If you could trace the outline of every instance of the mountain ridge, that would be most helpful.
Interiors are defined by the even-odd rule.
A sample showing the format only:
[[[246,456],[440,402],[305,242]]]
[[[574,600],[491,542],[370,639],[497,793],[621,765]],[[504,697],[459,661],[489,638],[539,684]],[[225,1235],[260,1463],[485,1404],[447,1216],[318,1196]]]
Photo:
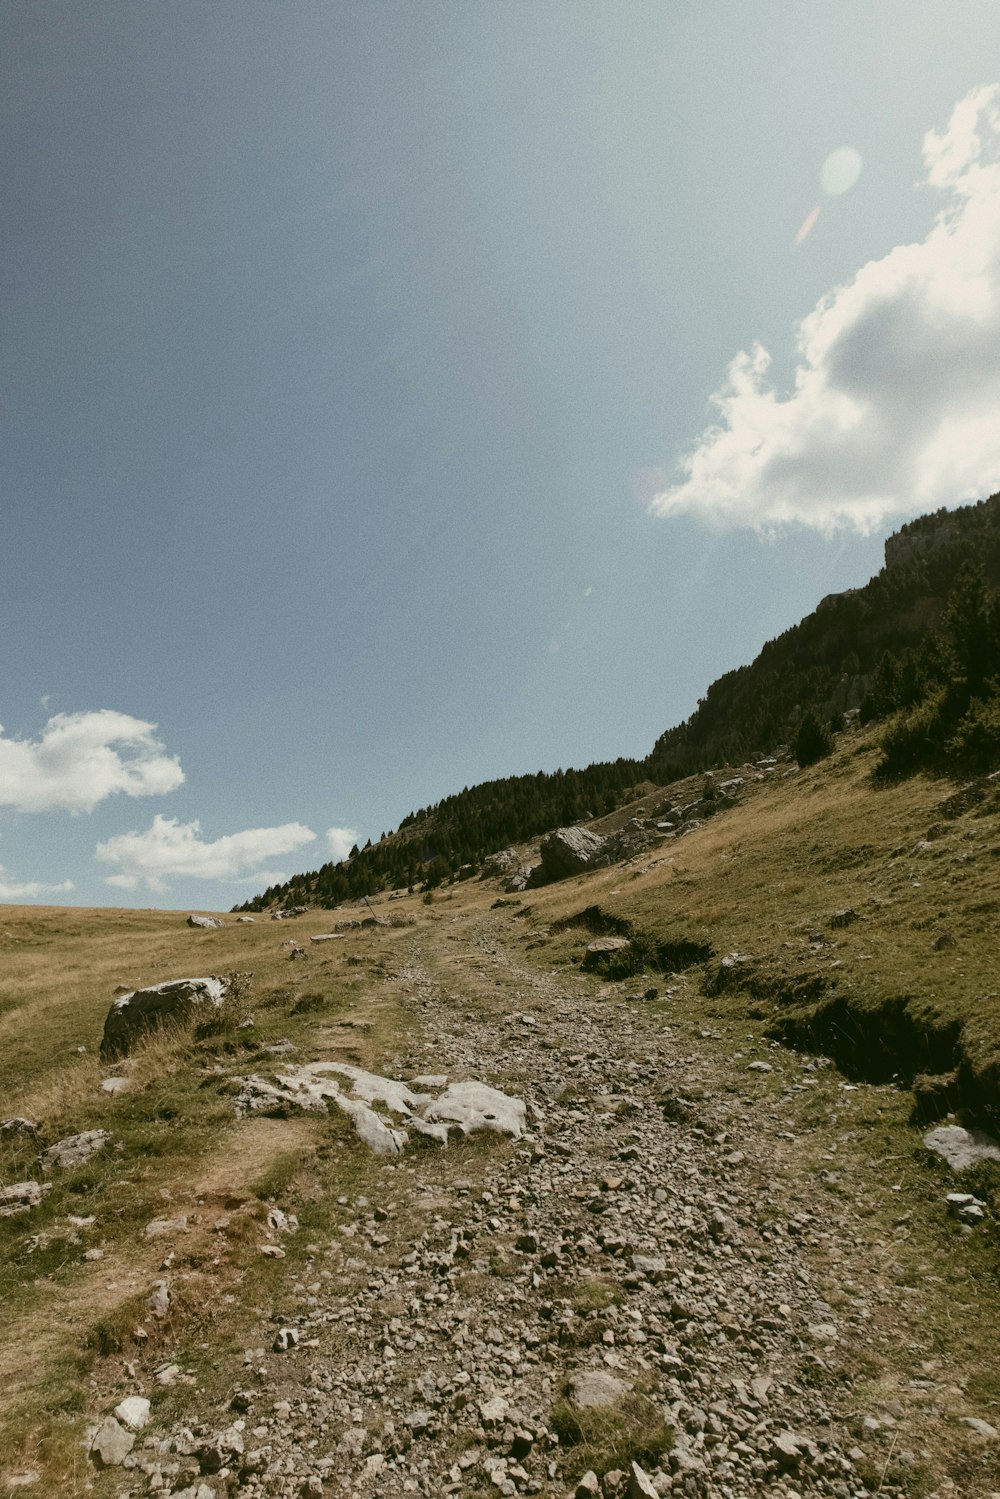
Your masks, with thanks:
[[[347,860],[295,875],[234,908],[249,911],[302,900],[329,907],[388,888],[426,888],[476,872],[484,858],[506,846],[543,835],[561,825],[593,820],[640,796],[643,785],[661,786],[710,768],[753,761],[792,739],[806,711],[836,723],[848,712],[866,721],[917,705],[933,684],[947,681],[949,668],[939,636],[941,621],[964,572],[977,568],[990,589],[1000,588],[1000,493],[950,511],[942,508],[905,523],[885,540],[885,566],[864,585],[824,596],[810,614],[766,643],[752,662],[732,669],[712,682],[689,718],[660,735],[644,759],[624,757],[575,769],[502,778],[477,784],[407,816],[395,831],[352,851]]]

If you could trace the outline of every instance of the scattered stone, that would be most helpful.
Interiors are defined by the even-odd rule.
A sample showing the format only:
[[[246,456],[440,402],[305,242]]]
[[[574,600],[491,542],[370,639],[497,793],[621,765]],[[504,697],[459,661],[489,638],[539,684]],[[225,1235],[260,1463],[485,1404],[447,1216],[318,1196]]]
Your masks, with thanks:
[[[981,1418],[973,1417],[962,1417],[960,1421],[979,1436],[989,1440],[996,1439],[1000,1433],[995,1427]]]
[[[104,1148],[109,1138],[108,1132],[102,1129],[97,1129],[83,1132],[65,1139],[50,1147],[41,1154],[42,1169],[47,1171],[56,1166],[68,1171],[83,1164]]]
[[[568,1384],[568,1399],[581,1410],[612,1405],[630,1391],[631,1385],[604,1370],[587,1369],[579,1371],[570,1377]]]
[[[129,1086],[129,1078],[121,1076],[116,1076],[103,1079],[101,1083],[101,1088],[103,1092],[112,1095],[117,1095],[127,1090]]]
[[[300,1337],[299,1333],[295,1328],[282,1327],[277,1334],[272,1345],[275,1352],[283,1352],[288,1351],[299,1343]]]
[[[95,1433],[89,1449],[90,1455],[105,1466],[120,1466],[131,1451],[136,1439],[134,1435],[119,1424],[115,1417],[108,1415]]]
[[[167,1314],[170,1306],[170,1293],[167,1283],[162,1280],[157,1280],[149,1298],[149,1306],[155,1317],[162,1318]]]
[[[967,1223],[977,1223],[983,1221],[985,1217],[985,1204],[971,1194],[965,1193],[948,1193],[946,1199],[949,1213]]]
[[[23,1116],[14,1116],[0,1122],[0,1139],[9,1139],[21,1134],[37,1136],[39,1132],[38,1125]]]
[[[843,908],[833,912],[829,919],[830,927],[836,929],[844,928],[860,920],[859,914],[853,908]]]
[[[148,1424],[150,1417],[150,1401],[141,1396],[130,1396],[121,1401],[114,1411],[114,1416],[125,1426],[134,1431],[140,1431]]]
[[[188,1225],[187,1215],[178,1215],[172,1218],[155,1219],[146,1224],[145,1231],[146,1239],[153,1239],[174,1232],[186,1232]]]
[[[628,1499],[660,1499],[659,1493],[651,1478],[634,1460],[631,1464],[631,1474],[628,1484]]]

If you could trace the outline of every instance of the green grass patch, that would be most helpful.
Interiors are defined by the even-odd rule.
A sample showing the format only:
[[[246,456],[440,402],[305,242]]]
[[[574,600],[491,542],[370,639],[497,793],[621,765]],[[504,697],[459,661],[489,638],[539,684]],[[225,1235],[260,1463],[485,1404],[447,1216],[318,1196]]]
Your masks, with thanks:
[[[633,1461],[646,1468],[655,1468],[672,1445],[673,1433],[654,1402],[638,1390],[632,1390],[610,1405],[579,1408],[565,1396],[552,1409],[549,1425],[569,1452],[565,1465],[567,1474],[575,1479],[591,1468],[599,1476],[615,1468],[627,1470]]]

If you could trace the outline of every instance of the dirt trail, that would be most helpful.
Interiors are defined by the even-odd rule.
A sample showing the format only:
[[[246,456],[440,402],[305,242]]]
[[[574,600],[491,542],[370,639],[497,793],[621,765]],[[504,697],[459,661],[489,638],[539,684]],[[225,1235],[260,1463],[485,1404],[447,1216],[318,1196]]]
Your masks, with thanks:
[[[908,1299],[886,1270],[868,1262],[862,1204],[802,1167],[780,1100],[808,1090],[816,1079],[803,1058],[753,1041],[723,1056],[693,1029],[672,1024],[669,1004],[571,972],[547,973],[524,959],[511,915],[466,913],[422,927],[398,942],[388,981],[405,992],[415,1026],[383,1064],[387,1074],[473,1076],[520,1095],[529,1106],[529,1132],[517,1142],[478,1137],[447,1149],[414,1146],[398,1160],[371,1165],[369,1190],[343,1199],[333,1235],[316,1245],[273,1316],[264,1308],[255,1339],[231,1371],[231,1401],[206,1409],[194,1393],[181,1421],[137,1446],[121,1473],[120,1493],[289,1499],[312,1495],[572,1494],[585,1469],[603,1472],[605,1495],[658,1492],[719,1499],[926,1494],[945,1436],[947,1370],[925,1378],[923,1434],[845,1383],[841,1371],[860,1351],[907,1335]],[[569,1379],[583,1369],[606,1376],[603,1389],[618,1395],[588,1447],[565,1400]],[[965,1494],[988,1494],[998,1482],[985,1458],[982,1482],[964,1485]],[[662,1451],[663,1422],[673,1429],[672,1448]]]

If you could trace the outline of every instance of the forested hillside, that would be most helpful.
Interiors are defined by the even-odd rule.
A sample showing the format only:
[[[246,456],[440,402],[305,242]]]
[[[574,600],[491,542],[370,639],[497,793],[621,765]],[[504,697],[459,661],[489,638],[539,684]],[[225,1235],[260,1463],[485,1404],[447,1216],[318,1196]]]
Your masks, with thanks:
[[[576,770],[513,777],[475,785],[407,816],[396,832],[352,852],[348,860],[297,876],[258,895],[241,909],[260,909],[275,903],[310,903],[332,906],[388,888],[431,887],[475,869],[488,854],[560,826],[605,814],[637,795],[643,783],[662,784],[713,766],[739,764],[792,740],[807,711],[835,729],[846,711],[857,709],[862,720],[892,718],[885,737],[885,773],[904,773],[922,766],[963,762],[978,770],[1000,764],[1000,494],[955,511],[941,510],[905,525],[885,543],[886,565],[866,586],[824,598],[813,613],[766,645],[753,662],[725,674],[710,686],[692,717],[661,735],[646,760],[621,759]]]
[[[352,851],[348,859],[292,878],[288,883],[270,888],[240,909],[261,909],[273,903],[312,903],[329,907],[388,888],[407,888],[418,883],[429,889],[453,877],[465,866],[476,867],[484,856],[510,844],[528,840],[556,826],[606,814],[642,791],[643,762],[620,759],[575,770],[537,773],[487,782],[464,790],[405,817],[396,833]]]
[[[736,763],[793,736],[800,713],[810,706],[828,718],[856,706],[865,720],[919,702],[929,679],[936,679],[944,670],[938,628],[951,595],[965,569],[981,569],[988,585],[1000,586],[1000,494],[958,511],[940,510],[908,524],[886,542],[886,567],[864,587],[824,598],[813,613],[766,645],[752,663],[725,674],[710,686],[691,718],[658,738],[646,764],[649,776],[661,782],[718,763]]]

